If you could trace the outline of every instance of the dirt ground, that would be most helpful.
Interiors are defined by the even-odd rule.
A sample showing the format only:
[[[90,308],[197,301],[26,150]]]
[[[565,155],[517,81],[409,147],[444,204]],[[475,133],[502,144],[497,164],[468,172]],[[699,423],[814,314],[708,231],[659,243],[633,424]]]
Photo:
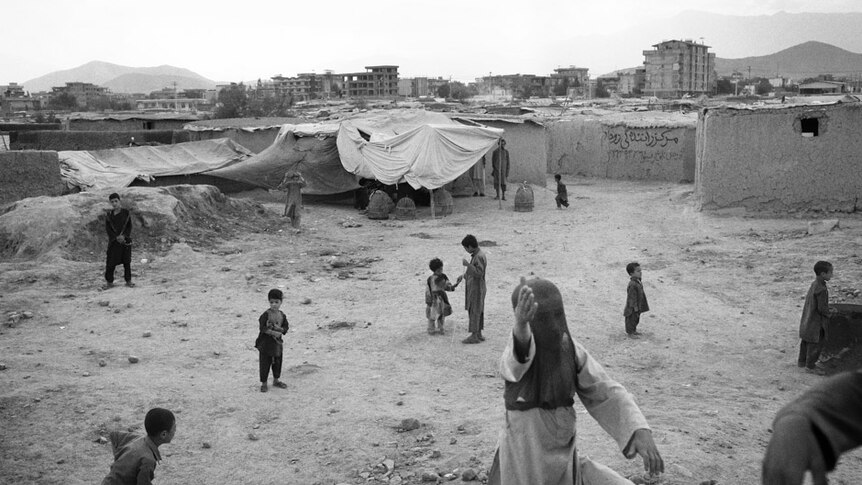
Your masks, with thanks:
[[[460,473],[469,468],[485,477],[503,421],[502,381],[495,369],[513,322],[509,297],[520,275],[538,275],[557,283],[563,293],[571,333],[635,396],[650,423],[667,467],[665,484],[756,484],[775,411],[823,377],[801,372],[795,365],[800,307],[818,259],[832,260],[837,271],[830,285],[832,300],[862,303],[853,293],[862,278],[862,219],[852,214],[796,214],[780,218],[697,212],[690,185],[569,178],[570,209],[556,210],[551,191],[537,187],[534,212],[513,212],[514,190],[501,211],[492,198],[457,198],[453,215],[432,220],[426,207],[415,221],[371,221],[346,204],[307,203],[298,235],[280,218],[261,219],[266,226],[205,243],[188,238],[161,251],[136,249],[132,256],[137,287],[98,291],[104,264],[99,253],[89,261],[0,262],[0,318],[13,311],[32,311],[33,317],[0,329],[0,473],[3,483],[98,484],[112,461],[110,446],[97,441],[110,429],[141,429],[146,410],[157,405],[174,410],[178,420],[175,441],[163,446],[156,484],[299,484],[420,483],[423,472]],[[474,233],[487,251],[486,343],[461,345],[467,333],[462,290],[454,294],[444,337],[425,334],[423,287],[429,259],[440,256],[451,279],[462,271],[462,237]],[[259,393],[255,342],[258,315],[267,308],[266,291],[275,287],[285,290],[284,310],[292,326],[286,337],[283,377],[289,388]],[[629,476],[642,472],[641,460],[626,460],[578,402],[579,450]],[[625,263],[640,261],[651,311],[642,318],[640,341],[624,337],[622,312],[627,281]],[[843,456],[830,484],[857,484],[862,476],[862,451]],[[842,228],[826,234],[806,236],[808,220],[838,217]],[[283,207],[257,191],[239,197],[256,198],[276,215]],[[399,429],[408,417],[422,424],[413,431]]]

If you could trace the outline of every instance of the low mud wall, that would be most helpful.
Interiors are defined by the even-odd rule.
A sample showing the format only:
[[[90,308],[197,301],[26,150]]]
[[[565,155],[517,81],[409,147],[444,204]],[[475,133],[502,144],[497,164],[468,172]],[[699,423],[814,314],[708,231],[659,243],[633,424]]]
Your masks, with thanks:
[[[582,116],[548,123],[549,145],[548,172],[617,179],[650,180],[677,182],[693,182],[695,177],[696,123],[692,117],[690,121],[627,119],[616,117],[607,119],[587,116]]]
[[[61,179],[58,155],[56,151],[0,151],[0,206],[29,197],[62,195],[65,190],[65,185]]]
[[[862,124],[862,103],[796,106],[765,108],[719,108],[703,110],[699,115],[696,172],[696,192],[701,208],[706,210],[733,207],[744,207],[748,209],[786,211],[809,209],[854,212],[862,199],[862,138],[858,129]]]
[[[55,151],[78,150],[94,150],[127,147],[133,136],[136,143],[141,145],[152,144],[175,144],[189,141],[188,132],[181,130],[144,130],[127,132],[109,131],[26,131],[10,132],[10,150],[51,150]]]

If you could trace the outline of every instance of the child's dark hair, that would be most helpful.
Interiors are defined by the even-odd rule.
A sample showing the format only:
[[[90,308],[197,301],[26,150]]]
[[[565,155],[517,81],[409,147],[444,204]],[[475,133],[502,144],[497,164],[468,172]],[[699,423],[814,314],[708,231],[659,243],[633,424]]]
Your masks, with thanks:
[[[175,416],[171,411],[163,408],[153,408],[147,412],[145,419],[145,427],[146,431],[149,436],[155,436],[164,431],[170,432],[175,422]]]
[[[443,267],[443,261],[438,258],[433,258],[429,263],[429,268],[432,272],[437,270],[438,269]]]
[[[281,290],[277,289],[271,289],[268,293],[268,300],[277,300],[282,301],[283,299],[283,293]]]
[[[635,270],[640,266],[638,262],[631,262],[626,265],[626,270],[629,275],[632,275]]]
[[[109,195],[109,201],[112,200],[117,199],[115,200],[120,200],[120,197],[118,193],[113,193]]]
[[[478,247],[478,242],[475,236],[468,234],[468,235],[464,237],[461,243],[463,247],[479,248]]]
[[[830,262],[826,261],[817,261],[814,266],[814,271],[816,275],[820,275],[829,271],[834,266]]]
[[[559,182],[561,179],[561,175],[559,174],[555,174],[554,177],[555,180]]]

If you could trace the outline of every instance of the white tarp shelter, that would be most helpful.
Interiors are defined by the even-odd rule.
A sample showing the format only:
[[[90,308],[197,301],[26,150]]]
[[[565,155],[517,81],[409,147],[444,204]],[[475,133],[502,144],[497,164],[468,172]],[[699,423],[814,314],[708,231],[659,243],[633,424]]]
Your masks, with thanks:
[[[450,119],[446,115],[420,110],[388,110],[360,114],[342,121],[337,138],[338,151],[342,164],[347,171],[363,178],[375,179],[385,184],[407,183],[414,188],[436,189],[454,180],[469,169],[485,154],[492,149],[505,132],[501,129],[479,126],[466,126]]]

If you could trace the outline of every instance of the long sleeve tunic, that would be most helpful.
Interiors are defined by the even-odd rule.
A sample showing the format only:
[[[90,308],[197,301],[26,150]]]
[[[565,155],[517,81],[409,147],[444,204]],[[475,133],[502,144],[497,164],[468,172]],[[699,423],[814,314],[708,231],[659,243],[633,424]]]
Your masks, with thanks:
[[[800,323],[799,337],[806,342],[819,342],[820,338],[820,330],[825,329],[829,318],[828,295],[828,289],[824,281],[818,278],[812,283],[806,296]]]
[[[479,248],[471,259],[465,270],[465,310],[479,314],[484,312],[484,301],[487,292],[485,278],[487,263],[486,254]]]
[[[499,484],[504,485],[534,484],[563,485],[601,483],[607,484],[630,483],[606,467],[589,462],[587,471],[581,470],[582,460],[578,459],[576,447],[576,414],[572,406],[549,409],[537,407],[524,411],[507,410],[505,427],[499,441]],[[579,343],[574,342],[578,373],[577,378],[576,394],[588,412],[617,443],[624,455],[629,456],[630,440],[637,429],[649,429],[647,422],[631,395],[622,385],[610,378],[599,363]],[[502,377],[509,382],[518,382],[529,369],[536,353],[536,343],[532,338],[527,356],[519,356],[515,349],[514,338],[510,338],[501,358],[499,368]],[[575,473],[581,474],[576,481]]]

